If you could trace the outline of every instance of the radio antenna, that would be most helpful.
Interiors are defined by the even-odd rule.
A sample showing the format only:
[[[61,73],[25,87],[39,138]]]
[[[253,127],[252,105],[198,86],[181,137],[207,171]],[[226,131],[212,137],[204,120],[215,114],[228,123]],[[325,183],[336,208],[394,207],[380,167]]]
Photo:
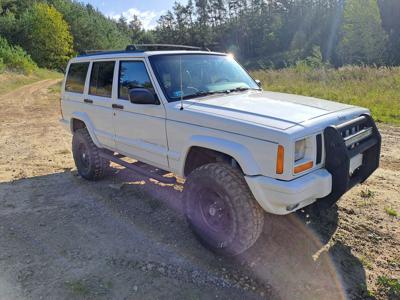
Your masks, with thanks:
[[[180,110],[183,110],[183,86],[182,69],[182,57],[181,55],[179,56],[180,60],[180,104],[181,102]]]

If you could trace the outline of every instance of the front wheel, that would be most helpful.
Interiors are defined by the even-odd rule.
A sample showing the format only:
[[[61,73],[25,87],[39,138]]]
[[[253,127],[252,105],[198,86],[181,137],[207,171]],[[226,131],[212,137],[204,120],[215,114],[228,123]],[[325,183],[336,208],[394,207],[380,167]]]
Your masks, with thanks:
[[[253,245],[260,235],[262,231],[264,218],[264,212],[252,195],[243,176],[240,171],[224,163],[211,163],[200,167],[192,172],[187,178],[183,194],[185,206],[185,212],[190,226],[199,240],[207,247],[218,253],[230,255],[237,255],[245,251]]]

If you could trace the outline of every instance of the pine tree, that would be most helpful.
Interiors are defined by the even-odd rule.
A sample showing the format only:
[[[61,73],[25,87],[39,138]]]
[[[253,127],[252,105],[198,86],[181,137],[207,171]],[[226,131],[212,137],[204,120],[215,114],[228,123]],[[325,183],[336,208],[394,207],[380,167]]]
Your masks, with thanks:
[[[387,35],[382,28],[380,12],[378,7],[377,0],[346,0],[344,8],[343,20],[341,28],[341,37],[338,49],[338,53],[343,64],[383,64],[387,40]]]
[[[400,0],[379,0],[378,3],[379,4],[382,18],[382,25],[385,30],[389,36],[389,43],[388,47],[389,53],[388,62],[389,64],[400,65],[400,11]]]

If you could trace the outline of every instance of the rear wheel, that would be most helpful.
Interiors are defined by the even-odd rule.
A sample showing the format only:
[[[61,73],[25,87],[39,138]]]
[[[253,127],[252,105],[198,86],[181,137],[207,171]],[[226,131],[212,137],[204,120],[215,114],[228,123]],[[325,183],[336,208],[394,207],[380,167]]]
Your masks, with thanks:
[[[237,255],[243,252],[252,246],[261,234],[263,226],[264,212],[255,200],[243,176],[240,171],[224,163],[211,163],[200,167],[192,172],[188,177],[185,184],[184,193],[185,210],[188,221],[195,234],[198,238],[205,246],[218,253],[230,255]]]
[[[84,129],[79,129],[74,132],[72,143],[72,150],[75,163],[79,174],[84,178],[90,180],[97,180],[104,177],[106,171],[108,167],[110,162],[104,158],[100,157],[100,149],[93,142],[87,129],[83,128]]]

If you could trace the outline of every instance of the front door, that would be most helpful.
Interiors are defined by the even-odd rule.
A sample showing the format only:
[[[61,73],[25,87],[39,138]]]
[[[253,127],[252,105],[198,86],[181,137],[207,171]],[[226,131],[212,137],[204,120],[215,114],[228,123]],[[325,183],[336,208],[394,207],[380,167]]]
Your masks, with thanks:
[[[137,104],[129,102],[129,90],[136,88],[145,88],[155,93],[154,88],[143,60],[122,60],[118,62],[118,71],[117,92],[116,99],[113,103],[114,111],[114,117],[115,139],[116,147],[120,153],[127,155],[136,159],[164,169],[168,169],[166,132],[165,127],[166,123],[164,106],[160,103],[156,104]]]

